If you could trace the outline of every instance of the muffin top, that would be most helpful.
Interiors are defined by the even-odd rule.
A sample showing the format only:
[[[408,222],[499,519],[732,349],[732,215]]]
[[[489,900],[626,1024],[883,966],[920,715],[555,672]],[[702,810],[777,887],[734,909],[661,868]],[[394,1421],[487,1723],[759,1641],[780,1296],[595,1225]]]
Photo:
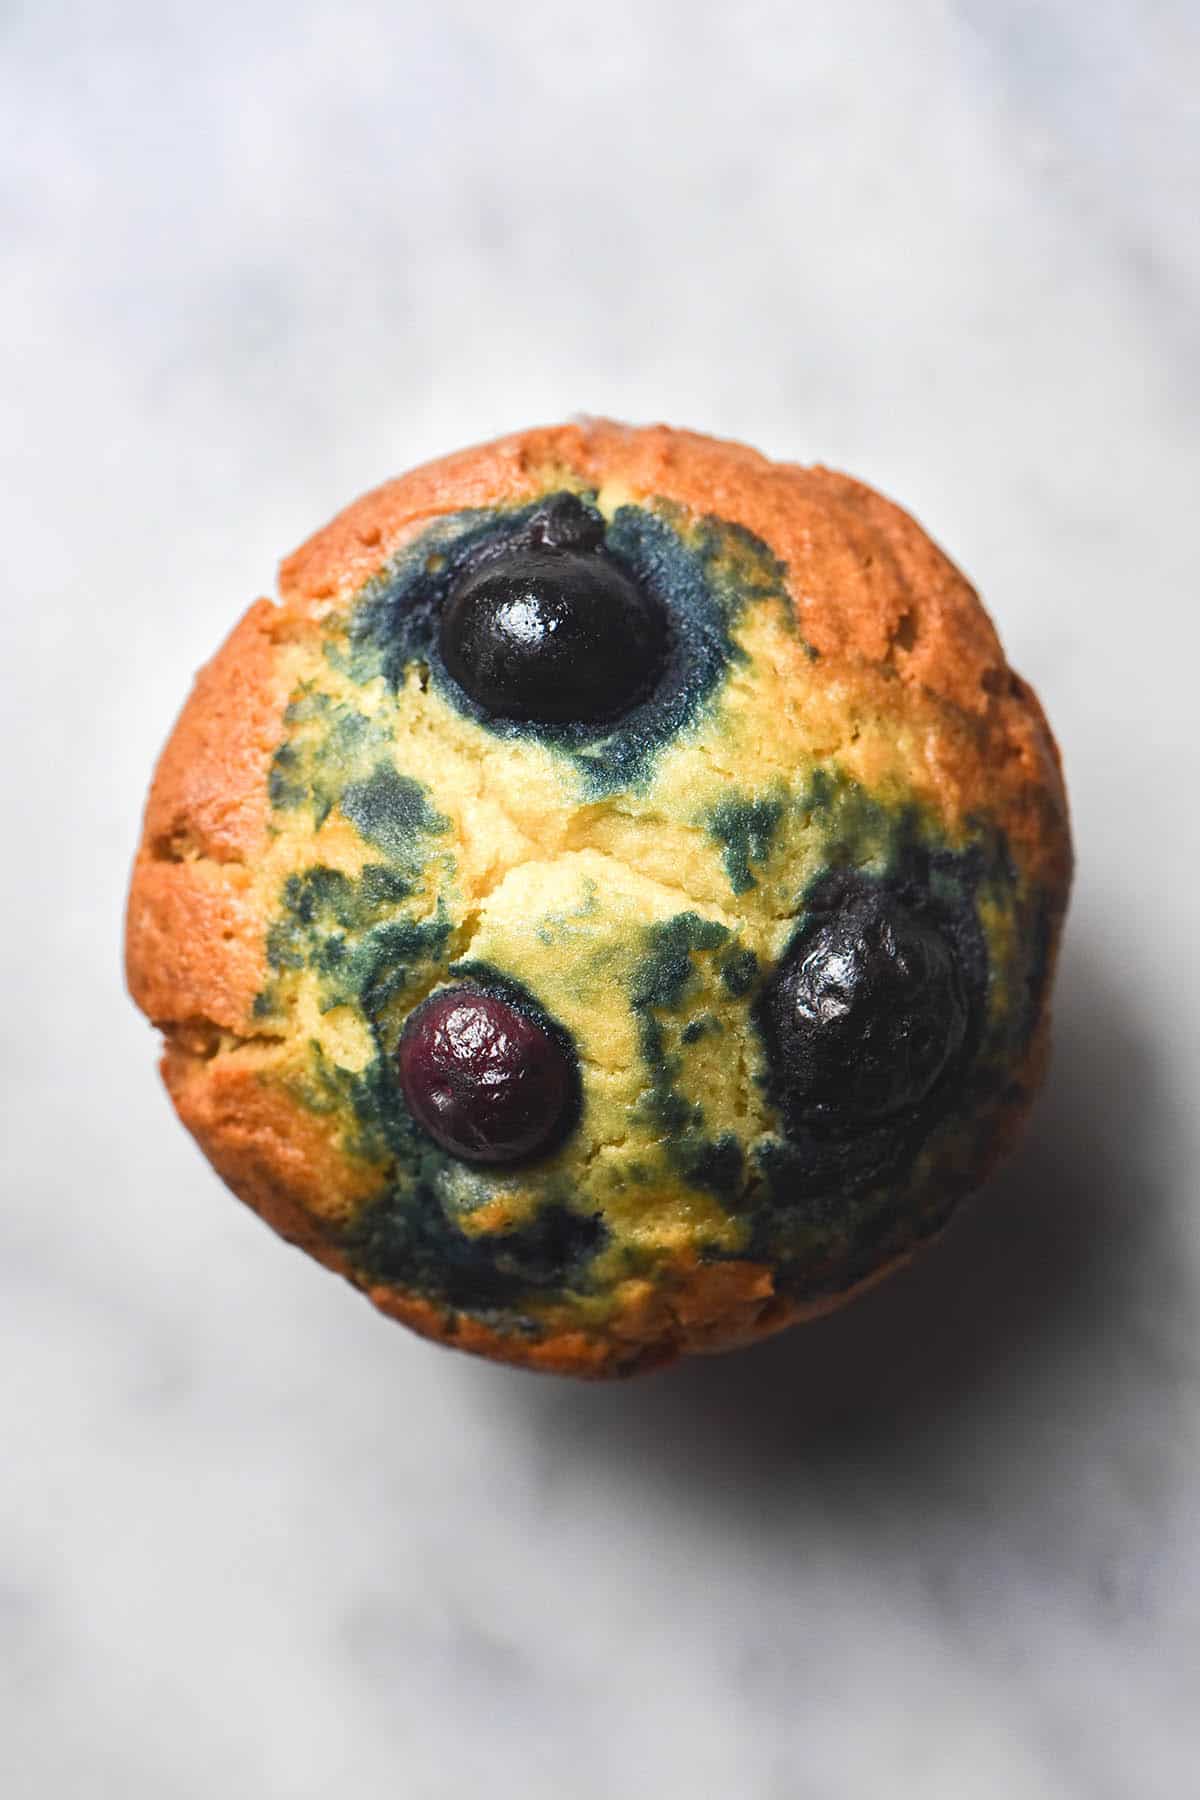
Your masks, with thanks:
[[[421,1332],[513,1362],[580,1373],[615,1373],[738,1342],[832,1306],[934,1234],[1002,1148],[1029,1102],[1045,1049],[1045,999],[1071,871],[1066,809],[1056,749],[1034,695],[1012,672],[972,588],[908,516],[857,481],[681,431],[591,422],[519,434],[418,469],[357,501],[282,565],[279,602],[257,601],[198,680],[157,769],[131,889],[127,949],[132,994],[165,1035],[164,1076],[180,1114],[229,1185],[275,1227]]]

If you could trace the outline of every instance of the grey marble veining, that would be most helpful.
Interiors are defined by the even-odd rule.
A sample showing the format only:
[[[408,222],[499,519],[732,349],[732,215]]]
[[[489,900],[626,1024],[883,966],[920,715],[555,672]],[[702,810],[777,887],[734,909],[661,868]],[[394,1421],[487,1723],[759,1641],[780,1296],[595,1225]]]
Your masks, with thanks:
[[[0,1791],[16,1800],[387,1797],[736,1796],[741,1800],[1173,1799],[1195,1789],[1200,1668],[1200,1194],[1195,675],[1200,276],[1196,205],[1200,16],[1185,0],[922,3],[514,5],[49,4],[0,10],[0,539],[4,546],[3,1202],[0,1221]],[[154,1086],[151,1036],[121,996],[118,919],[147,771],[193,672],[286,550],[362,486],[447,447],[578,410],[670,419],[849,468],[908,503],[980,583],[1017,665],[1037,683],[1066,749],[1080,855],[1052,1078],[1024,1150],[924,1263],[845,1314],[757,1350],[610,1390],[579,1389],[476,1365],[412,1340],[279,1243],[221,1192]]]

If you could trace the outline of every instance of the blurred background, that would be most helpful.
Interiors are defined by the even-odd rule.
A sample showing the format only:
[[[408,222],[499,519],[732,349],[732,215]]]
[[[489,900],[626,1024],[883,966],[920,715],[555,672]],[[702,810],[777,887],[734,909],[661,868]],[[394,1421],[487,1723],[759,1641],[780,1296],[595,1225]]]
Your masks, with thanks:
[[[1182,0],[888,0],[483,5],[7,1],[0,9],[0,537],[4,552],[3,1204],[0,1208],[0,1788],[11,1800],[559,1796],[1150,1800],[1194,1791],[1200,1634],[1200,1269],[1195,692],[1200,280],[1200,11]],[[841,1316],[752,1352],[597,1391],[475,1365],[391,1327],[230,1200],[171,1117],[153,1071],[154,1037],[123,997],[118,952],[122,898],[149,769],[194,673],[287,551],[363,487],[460,443],[582,411],[684,424],[854,471],[909,506],[980,585],[1017,667],[1038,685],[1066,752],[1080,856],[1051,1080],[1025,1149],[922,1265]]]

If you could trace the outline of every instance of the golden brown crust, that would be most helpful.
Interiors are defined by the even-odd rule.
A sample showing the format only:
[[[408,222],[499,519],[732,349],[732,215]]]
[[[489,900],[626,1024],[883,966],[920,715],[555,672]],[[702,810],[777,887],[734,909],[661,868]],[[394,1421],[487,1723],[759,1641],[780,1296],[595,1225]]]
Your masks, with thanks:
[[[347,1273],[345,1261],[323,1226],[335,1222],[347,1203],[366,1198],[379,1187],[379,1171],[360,1164],[348,1182],[345,1157],[326,1121],[290,1101],[282,1090],[262,1081],[252,1048],[207,1054],[183,1033],[169,1036],[161,1065],[164,1080],[180,1118],[231,1189],[282,1236],[341,1273]],[[330,1196],[342,1203],[331,1215]]]
[[[212,660],[199,672],[193,691],[160,758],[145,814],[143,850],[161,860],[176,861],[199,855],[220,862],[248,862],[263,843],[268,809],[266,775],[289,694],[278,652],[286,633],[286,615],[268,599],[260,599],[249,609]]]
[[[127,939],[128,984],[138,1005],[169,1033],[163,1073],[179,1114],[226,1182],[276,1230],[331,1267],[351,1274],[325,1225],[349,1200],[375,1191],[382,1173],[348,1154],[326,1122],[261,1078],[255,1000],[268,978],[264,923],[245,882],[269,830],[268,774],[292,688],[285,651],[290,639],[351,599],[405,541],[439,515],[517,502],[563,482],[674,502],[694,515],[714,514],[762,539],[786,569],[786,583],[803,638],[830,666],[853,665],[866,693],[899,682],[953,717],[929,754],[949,812],[960,814],[983,774],[1017,859],[1059,902],[1049,935],[1055,939],[1071,871],[1066,803],[1056,745],[1034,695],[1007,667],[998,639],[971,587],[907,514],[855,480],[825,469],[772,464],[752,449],[658,426],[639,429],[597,420],[521,433],[418,468],[356,501],[283,563],[280,604],[258,600],[200,676],[163,754],[151,792],[130,894]],[[768,1268],[730,1261],[703,1268],[681,1263],[678,1283],[630,1290],[602,1331],[551,1330],[544,1336],[517,1337],[389,1287],[366,1288],[377,1307],[423,1334],[499,1360],[576,1375],[617,1375],[692,1351],[745,1342],[826,1311],[882,1278],[889,1264],[846,1293],[801,1306],[776,1294]],[[1014,1134],[1029,1105],[1045,1040],[1036,1039],[995,1140]]]
[[[243,882],[235,884],[206,862],[164,862],[144,854],[136,866],[127,914],[126,951],[128,987],[138,1006],[159,1026],[202,1020],[238,1036],[253,1032],[253,1006],[264,977],[261,919]]]
[[[200,674],[159,760],[150,792],[128,900],[126,926],[126,974],[131,994],[147,1016],[160,1025],[200,1018],[234,1034],[251,1033],[254,997],[263,985],[264,955],[261,926],[239,873],[261,849],[267,831],[269,767],[288,698],[288,685],[278,652],[284,614],[264,598],[252,606]]]

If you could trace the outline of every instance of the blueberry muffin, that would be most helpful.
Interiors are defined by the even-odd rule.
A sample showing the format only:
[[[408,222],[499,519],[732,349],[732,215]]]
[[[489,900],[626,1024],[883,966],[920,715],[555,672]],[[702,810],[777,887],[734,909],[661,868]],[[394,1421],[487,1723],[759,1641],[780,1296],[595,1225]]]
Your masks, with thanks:
[[[164,1078],[179,1115],[229,1186],[283,1236],[347,1277],[386,1313],[443,1342],[520,1365],[583,1375],[617,1375],[748,1341],[841,1304],[933,1236],[1011,1142],[1046,1057],[1048,992],[1071,872],[1067,812],[1056,747],[1033,693],[1010,669],[972,588],[907,515],[857,481],[681,431],[591,422],[517,434],[420,469],[358,500],[282,565],[280,601],[258,600],[198,679],[154,776],[129,902],[126,955],[133,998],[164,1035]]]

